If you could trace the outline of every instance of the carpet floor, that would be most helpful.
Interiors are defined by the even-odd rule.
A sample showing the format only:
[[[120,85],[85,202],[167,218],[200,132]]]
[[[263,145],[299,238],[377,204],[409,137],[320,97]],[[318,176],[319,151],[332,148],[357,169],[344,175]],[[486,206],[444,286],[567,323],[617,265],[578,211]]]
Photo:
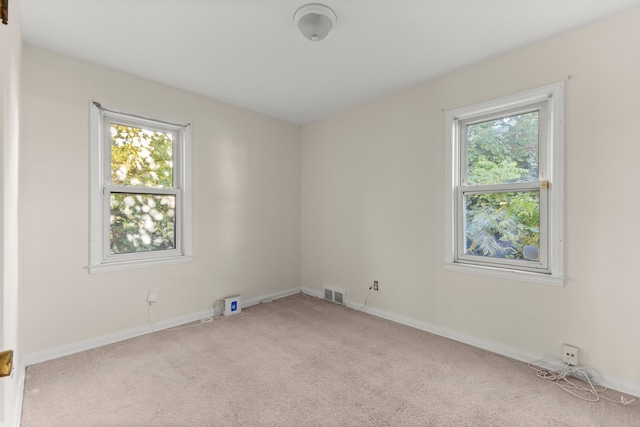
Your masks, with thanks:
[[[22,427],[196,426],[568,426],[640,426],[640,405],[637,401],[627,406],[606,401],[585,402],[536,377],[536,372],[524,363],[422,331],[302,294],[247,308],[238,315],[215,318],[212,322],[165,330],[27,367],[22,419]],[[609,391],[618,400],[620,393]]]

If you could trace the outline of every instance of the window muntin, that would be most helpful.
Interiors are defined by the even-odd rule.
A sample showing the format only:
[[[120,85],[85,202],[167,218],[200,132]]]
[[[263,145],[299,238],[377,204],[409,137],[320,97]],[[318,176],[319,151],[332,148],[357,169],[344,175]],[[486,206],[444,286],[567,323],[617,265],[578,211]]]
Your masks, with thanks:
[[[563,83],[558,83],[506,97],[446,112],[447,134],[446,190],[445,194],[446,222],[445,266],[448,270],[475,273],[559,285],[563,284],[563,206],[562,199],[563,175],[562,171],[563,155]]]
[[[191,228],[190,201],[188,189],[190,182],[190,126],[167,123],[108,110],[92,102],[91,107],[91,242],[90,273],[190,261]]]

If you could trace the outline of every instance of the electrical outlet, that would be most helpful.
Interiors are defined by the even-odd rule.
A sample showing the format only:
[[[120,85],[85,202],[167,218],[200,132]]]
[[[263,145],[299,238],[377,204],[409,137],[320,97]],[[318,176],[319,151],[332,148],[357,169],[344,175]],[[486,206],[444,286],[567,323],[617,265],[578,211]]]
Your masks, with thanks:
[[[378,281],[374,281],[373,284],[373,289],[374,291],[378,291],[379,289]]]
[[[569,365],[574,366],[578,365],[578,357],[579,349],[573,345],[563,344],[563,348],[562,359],[563,362]]]

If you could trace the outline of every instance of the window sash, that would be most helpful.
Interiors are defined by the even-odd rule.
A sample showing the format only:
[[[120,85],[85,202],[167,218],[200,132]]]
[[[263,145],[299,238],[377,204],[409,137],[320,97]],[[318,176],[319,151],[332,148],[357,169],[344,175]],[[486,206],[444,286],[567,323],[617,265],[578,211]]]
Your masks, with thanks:
[[[467,185],[468,177],[468,172],[467,127],[471,125],[518,115],[534,112],[538,111],[538,176],[541,181],[547,179],[547,144],[550,137],[549,133],[548,102],[545,101],[518,107],[482,115],[476,115],[466,119],[462,119],[454,120],[458,135],[457,140],[458,145],[459,161],[458,170],[459,174],[458,181],[460,185]]]
[[[105,186],[103,194],[103,263],[126,262],[149,259],[158,259],[179,256],[183,254],[183,231],[182,220],[183,216],[182,191],[175,189],[161,189],[142,187],[120,186]],[[144,251],[127,253],[111,254],[111,226],[110,222],[111,212],[111,194],[134,194],[143,196],[148,195],[167,195],[176,197],[175,210],[175,248],[152,251]]]
[[[159,132],[167,134],[172,134],[172,155],[173,159],[172,188],[182,188],[183,184],[183,175],[181,167],[183,164],[181,155],[182,151],[181,147],[184,143],[184,127],[171,124],[165,124],[162,122],[156,122],[146,119],[134,119],[121,114],[108,112],[108,115],[104,115],[104,121],[102,137],[103,162],[102,163],[102,182],[106,185],[112,185],[111,148],[111,125],[121,125]],[[149,189],[154,187],[141,187]],[[134,186],[122,186],[128,188]]]
[[[547,100],[524,104],[513,108],[505,108],[483,114],[473,114],[468,117],[454,120],[457,136],[458,168],[455,209],[456,219],[454,238],[456,243],[455,262],[461,262],[476,265],[509,268],[525,271],[549,272],[548,253],[548,184],[544,180],[547,175],[547,146],[549,135]],[[466,247],[465,219],[466,213],[464,200],[466,195],[505,192],[538,191],[540,196],[539,261],[529,261],[474,255],[465,253]],[[467,127],[471,125],[518,115],[530,113],[538,111],[538,171],[539,181],[518,183],[510,183],[483,185],[475,184],[467,186],[468,168],[468,152]]]
[[[548,183],[544,181],[522,183],[464,186],[457,187],[456,205],[455,210],[457,214],[455,230],[456,250],[455,261],[479,265],[513,268],[526,271],[548,272],[548,255],[549,251],[548,228]],[[539,256],[538,261],[512,259],[466,254],[466,213],[465,196],[477,194],[532,192],[531,191],[539,193]]]
[[[103,138],[102,143],[104,152],[103,173],[104,190],[103,195],[103,255],[102,259],[104,263],[125,262],[140,260],[166,258],[182,255],[182,201],[180,188],[182,183],[181,154],[181,146],[183,142],[183,127],[175,125],[112,112],[108,112],[104,116]],[[129,253],[111,254],[111,246],[110,201],[112,193],[129,193],[143,195],[172,195],[176,196],[175,221],[175,248],[155,251],[144,251]],[[122,185],[112,185],[111,128],[114,124],[144,129],[173,135],[172,140],[172,155],[173,159],[172,188],[162,188]]]

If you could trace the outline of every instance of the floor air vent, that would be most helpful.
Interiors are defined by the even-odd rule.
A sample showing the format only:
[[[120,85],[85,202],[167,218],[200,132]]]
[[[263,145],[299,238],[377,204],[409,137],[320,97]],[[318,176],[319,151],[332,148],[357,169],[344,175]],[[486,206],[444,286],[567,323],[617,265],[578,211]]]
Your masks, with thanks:
[[[346,305],[346,291],[330,288],[324,287],[324,299],[330,301],[343,305]]]

